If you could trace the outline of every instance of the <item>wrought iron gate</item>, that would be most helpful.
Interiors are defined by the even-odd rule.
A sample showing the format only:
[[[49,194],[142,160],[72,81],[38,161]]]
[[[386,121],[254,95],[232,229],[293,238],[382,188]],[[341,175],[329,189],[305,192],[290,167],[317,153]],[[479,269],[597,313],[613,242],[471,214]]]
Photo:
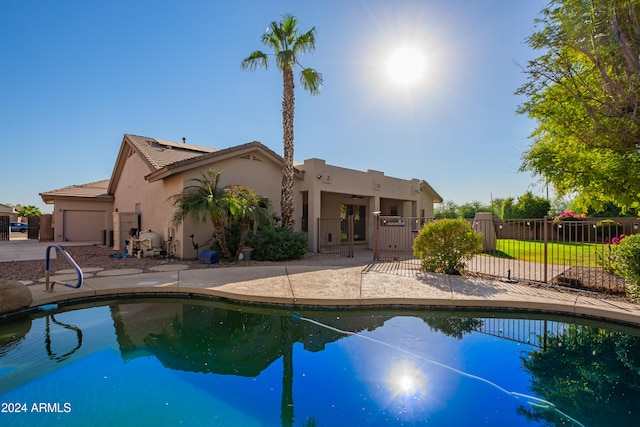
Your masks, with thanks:
[[[349,215],[345,218],[329,219],[319,217],[317,226],[318,234],[318,253],[332,254],[350,257],[354,257],[354,237],[355,223],[353,215]]]
[[[414,258],[413,251],[413,242],[424,223],[424,219],[409,217],[387,216],[376,216],[377,220],[374,221],[374,259],[380,261],[396,261],[409,260]]]

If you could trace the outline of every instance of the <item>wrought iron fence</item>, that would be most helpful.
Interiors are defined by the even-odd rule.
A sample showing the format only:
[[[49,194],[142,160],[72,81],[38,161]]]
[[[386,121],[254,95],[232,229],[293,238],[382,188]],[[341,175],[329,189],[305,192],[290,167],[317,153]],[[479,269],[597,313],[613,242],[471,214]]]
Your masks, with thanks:
[[[519,219],[515,220],[481,219],[469,220],[474,230],[483,234],[483,253],[474,257],[467,265],[467,271],[497,277],[533,282],[555,283],[560,285],[577,286],[588,283],[590,288],[614,292],[624,291],[624,280],[612,273],[613,267],[611,253],[615,240],[621,236],[638,233],[640,221],[630,218],[587,219],[579,221],[554,221],[549,218],[536,219]],[[374,237],[374,259],[381,261],[400,261],[414,259],[412,247],[413,241],[424,224],[435,219],[379,216],[375,222]]]
[[[0,241],[5,240],[9,240],[10,236],[10,217],[8,216],[0,216]]]
[[[516,318],[484,318],[481,325],[475,329],[478,332],[488,335],[537,347],[546,349],[548,344],[547,338],[561,336],[564,332],[566,327],[565,323],[546,319]]]
[[[331,254],[350,257],[354,257],[354,226],[355,222],[352,214],[344,218],[329,219],[325,218],[319,218],[317,224],[318,234],[318,247],[317,249],[319,253]]]

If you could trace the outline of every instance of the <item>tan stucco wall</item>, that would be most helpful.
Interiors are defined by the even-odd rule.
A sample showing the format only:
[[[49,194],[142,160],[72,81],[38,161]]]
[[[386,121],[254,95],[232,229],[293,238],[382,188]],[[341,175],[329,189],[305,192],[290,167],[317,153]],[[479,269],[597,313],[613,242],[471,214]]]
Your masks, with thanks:
[[[175,194],[180,192],[182,188],[182,179],[178,176],[170,177],[164,180],[149,182],[144,178],[151,171],[138,155],[132,155],[126,159],[123,169],[114,192],[115,200],[113,206],[114,212],[136,212],[140,214],[140,231],[152,230],[164,238],[171,221],[174,210],[170,197]]]
[[[65,234],[64,231],[64,211],[96,211],[104,213],[104,223],[100,230],[111,229],[113,205],[111,201],[102,202],[96,199],[86,200],[76,200],[72,199],[64,200],[60,199],[55,201],[55,208],[52,214],[52,226],[54,230],[54,242],[63,242]]]
[[[192,170],[179,175],[185,186],[192,184],[187,181],[201,176],[199,171],[206,172],[210,169],[221,173],[219,186],[223,187],[232,184],[242,185],[252,190],[257,194],[270,200],[272,204],[272,208],[275,215],[280,215],[280,193],[282,174],[281,167],[274,162],[258,154],[246,158],[238,157],[219,161],[214,164],[204,166],[196,170]],[[178,251],[185,258],[196,258],[196,251],[193,247],[190,235],[194,233],[194,241],[200,245],[210,240],[213,232],[210,222],[205,225],[196,225],[189,221],[178,230],[178,237],[183,243]],[[302,209],[301,195],[296,194],[297,200],[296,206],[300,206],[294,214],[302,216]],[[199,251],[208,249],[208,245],[199,247]],[[298,228],[300,221],[295,221]]]
[[[317,246],[316,231],[314,225],[319,217],[337,218],[340,204],[358,204],[367,206],[367,225],[369,246],[373,245],[372,231],[373,211],[381,211],[383,215],[390,215],[389,211],[393,205],[397,206],[398,215],[413,216],[418,216],[421,209],[425,209],[425,217],[432,217],[434,198],[421,189],[421,181],[417,179],[408,180],[385,176],[383,172],[371,170],[365,172],[329,165],[323,159],[308,159],[298,168],[304,171],[304,181],[298,184],[299,191],[308,191],[309,215],[309,250],[313,251]],[[351,195],[363,196],[363,198],[348,200]]]

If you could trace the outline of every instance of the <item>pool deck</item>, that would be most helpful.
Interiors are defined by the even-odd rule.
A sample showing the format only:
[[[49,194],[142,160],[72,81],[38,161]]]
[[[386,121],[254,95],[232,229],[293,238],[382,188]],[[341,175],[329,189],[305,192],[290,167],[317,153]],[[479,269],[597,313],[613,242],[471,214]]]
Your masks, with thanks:
[[[354,258],[319,255],[302,260],[281,263],[198,269],[190,269],[176,260],[158,264],[149,274],[133,269],[108,270],[96,269],[84,269],[85,280],[79,290],[56,284],[53,293],[45,292],[44,281],[28,285],[33,297],[32,307],[53,303],[99,297],[128,295],[171,294],[200,295],[237,301],[298,307],[306,306],[338,307],[405,306],[409,307],[532,310],[565,314],[582,315],[640,325],[640,304],[601,298],[589,293],[566,290],[560,291],[551,287],[538,286],[472,277],[438,274],[421,271],[415,262],[373,262],[370,250],[357,250]],[[15,260],[43,259],[47,243],[31,242],[0,242],[0,262]],[[78,281],[73,270],[57,271],[50,279],[74,284]]]

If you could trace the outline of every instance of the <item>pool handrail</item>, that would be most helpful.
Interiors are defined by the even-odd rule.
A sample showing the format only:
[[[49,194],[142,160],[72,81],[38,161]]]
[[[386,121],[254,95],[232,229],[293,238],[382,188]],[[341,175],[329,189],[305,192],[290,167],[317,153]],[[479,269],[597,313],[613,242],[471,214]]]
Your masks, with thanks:
[[[45,281],[45,292],[54,293],[53,288],[56,283],[61,284],[68,287],[77,289],[82,285],[83,281],[83,273],[81,269],[69,253],[65,250],[63,246],[59,244],[48,245],[46,251],[46,258]],[[75,285],[63,282],[55,282],[57,281],[50,282],[49,274],[50,264],[50,252],[51,248],[56,248],[59,252],[63,254],[78,274],[78,280]]]

